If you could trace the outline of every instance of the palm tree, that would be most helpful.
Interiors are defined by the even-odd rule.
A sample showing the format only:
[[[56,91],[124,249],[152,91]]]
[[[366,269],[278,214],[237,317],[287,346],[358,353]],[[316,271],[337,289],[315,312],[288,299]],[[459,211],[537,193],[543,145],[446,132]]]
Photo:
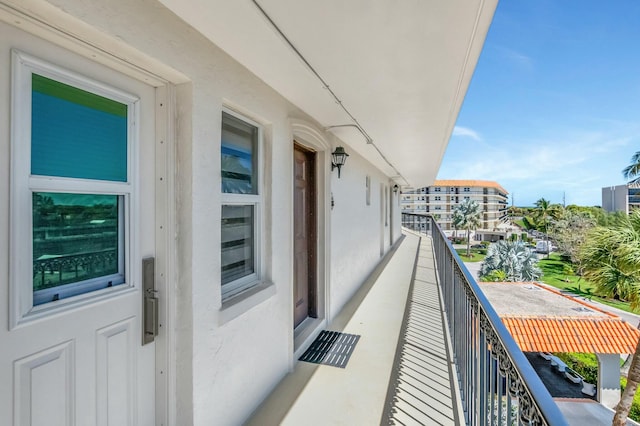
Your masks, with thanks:
[[[461,212],[458,208],[454,208],[453,212],[452,213],[452,225],[454,228],[454,241],[457,237],[457,230],[462,227],[462,224],[464,220],[464,217]]]
[[[490,245],[487,251],[487,255],[481,264],[480,277],[489,277],[492,281],[496,276],[504,277],[503,281],[513,282],[530,281],[536,280],[543,274],[538,266],[538,260],[537,256],[533,250],[525,246],[522,241],[506,241],[502,240],[495,244]],[[502,273],[496,272],[497,271],[502,271]]]
[[[640,151],[637,151],[631,158],[631,164],[623,169],[622,172],[625,179],[630,179],[629,183],[635,183],[640,181]]]
[[[467,198],[458,206],[453,210],[455,215],[457,210],[462,218],[459,226],[467,230],[467,248],[466,255],[470,256],[470,231],[477,229],[480,225],[482,214],[479,204],[475,201]]]
[[[550,251],[548,231],[549,223],[549,219],[555,217],[557,214],[557,207],[544,198],[541,198],[535,202],[537,213],[537,217],[539,221],[541,221],[544,231],[547,250],[547,258],[549,257]]]
[[[634,309],[640,306],[640,244],[640,210],[634,210],[628,217],[609,227],[597,227],[592,229],[580,251],[580,255],[584,272],[584,277],[594,283],[599,291],[611,296],[615,296],[629,301]],[[632,402],[640,381],[640,340],[635,350],[627,379],[627,385],[616,408],[613,425],[626,425],[626,421]]]

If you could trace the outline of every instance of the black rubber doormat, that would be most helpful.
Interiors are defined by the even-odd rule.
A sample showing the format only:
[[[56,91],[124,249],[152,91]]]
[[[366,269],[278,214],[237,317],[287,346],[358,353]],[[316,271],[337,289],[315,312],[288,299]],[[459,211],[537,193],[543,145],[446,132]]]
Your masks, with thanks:
[[[312,363],[328,365],[343,368],[345,368],[349,360],[360,337],[359,335],[350,334],[331,331],[323,330],[303,355],[298,360]]]

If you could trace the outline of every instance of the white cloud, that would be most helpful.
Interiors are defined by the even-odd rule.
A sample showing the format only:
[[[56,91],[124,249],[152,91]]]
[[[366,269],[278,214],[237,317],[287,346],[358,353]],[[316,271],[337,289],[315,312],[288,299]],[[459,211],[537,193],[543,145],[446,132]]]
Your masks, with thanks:
[[[453,136],[469,137],[470,138],[480,142],[482,141],[482,139],[478,133],[472,129],[464,127],[459,126],[455,126],[453,132]]]
[[[533,60],[531,57],[524,54],[514,49],[503,46],[496,46],[498,50],[502,53],[507,60],[522,68],[530,70],[534,69],[533,68]]]
[[[516,204],[528,205],[542,196],[555,202],[562,202],[562,193],[566,192],[566,202],[587,205],[600,205],[600,193],[601,187],[622,182],[621,170],[632,153],[629,147],[634,145],[640,138],[640,131],[636,129],[610,129],[594,131],[572,128],[556,129],[547,129],[548,137],[533,137],[516,140],[488,141],[483,143],[481,148],[471,149],[462,140],[452,140],[438,176],[441,179],[483,179],[497,181],[509,191],[517,193]]]

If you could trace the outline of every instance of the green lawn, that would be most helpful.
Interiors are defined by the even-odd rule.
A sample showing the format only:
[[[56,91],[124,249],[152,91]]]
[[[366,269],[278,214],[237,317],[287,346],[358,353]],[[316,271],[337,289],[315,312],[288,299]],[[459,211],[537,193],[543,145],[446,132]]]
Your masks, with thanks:
[[[486,256],[486,249],[471,249],[471,257],[466,257],[466,248],[457,248],[456,251],[460,257],[463,262],[479,262],[483,260]]]
[[[559,289],[568,291],[577,295],[583,297],[629,312],[638,313],[630,309],[629,303],[617,300],[602,297],[594,295],[595,289],[595,285],[573,274],[568,276],[563,273],[564,265],[569,263],[562,260],[561,256],[556,253],[552,253],[548,260],[546,257],[540,260],[539,265],[543,273],[540,281],[555,287]]]

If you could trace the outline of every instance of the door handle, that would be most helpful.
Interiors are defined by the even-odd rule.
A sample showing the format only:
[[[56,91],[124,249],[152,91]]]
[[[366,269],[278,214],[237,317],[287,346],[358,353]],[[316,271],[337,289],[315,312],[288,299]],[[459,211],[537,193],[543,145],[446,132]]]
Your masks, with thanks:
[[[151,257],[142,260],[142,308],[142,320],[143,324],[142,331],[142,346],[152,342],[158,334],[159,323],[158,325],[158,299],[156,296],[158,292],[155,288],[155,259]]]

